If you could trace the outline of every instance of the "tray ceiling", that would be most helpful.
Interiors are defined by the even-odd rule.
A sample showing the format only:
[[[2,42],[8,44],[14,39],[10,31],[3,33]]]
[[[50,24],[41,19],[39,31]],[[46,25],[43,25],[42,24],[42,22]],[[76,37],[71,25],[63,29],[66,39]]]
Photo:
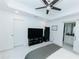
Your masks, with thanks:
[[[50,10],[49,14],[47,16],[46,11],[46,9],[44,9],[36,10],[35,8],[42,6],[44,6],[44,3],[40,0],[7,0],[7,3],[9,7],[19,10],[24,11],[24,12],[32,14],[36,16],[41,17],[48,20],[52,20],[57,18],[69,15],[74,13],[78,13],[79,11],[79,6],[78,8],[79,4],[79,0],[61,0],[54,5],[54,6],[58,7],[62,9],[62,11]]]

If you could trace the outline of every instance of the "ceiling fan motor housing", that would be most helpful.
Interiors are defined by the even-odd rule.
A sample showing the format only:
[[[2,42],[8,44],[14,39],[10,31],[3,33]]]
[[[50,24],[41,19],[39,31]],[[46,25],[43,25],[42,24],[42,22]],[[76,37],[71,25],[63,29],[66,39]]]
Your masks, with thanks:
[[[60,0],[41,0],[44,2],[45,6],[39,7],[35,9],[41,9],[46,8],[46,14],[48,14],[50,9],[52,9],[56,10],[61,11],[61,9],[57,7],[54,6],[52,6]]]

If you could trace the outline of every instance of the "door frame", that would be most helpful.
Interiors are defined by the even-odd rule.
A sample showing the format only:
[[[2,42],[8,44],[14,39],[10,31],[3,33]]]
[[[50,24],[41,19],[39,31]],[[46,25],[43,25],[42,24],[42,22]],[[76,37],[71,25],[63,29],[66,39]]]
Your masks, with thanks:
[[[76,22],[74,21],[75,22],[70,21],[72,22],[68,21],[70,22],[64,22],[63,33],[63,46],[64,44],[64,38],[65,26],[66,23],[75,23],[75,27],[76,26]]]

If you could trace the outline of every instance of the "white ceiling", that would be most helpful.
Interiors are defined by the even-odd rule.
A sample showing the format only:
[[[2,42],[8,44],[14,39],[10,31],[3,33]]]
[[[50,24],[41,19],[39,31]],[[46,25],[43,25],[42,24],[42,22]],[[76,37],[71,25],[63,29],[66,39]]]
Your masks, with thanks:
[[[60,17],[66,16],[71,14],[78,13],[79,11],[79,0],[61,0],[55,4],[55,6],[61,8],[62,10],[61,11],[51,10],[50,11],[50,12],[47,16],[46,12],[46,9],[44,9],[36,10],[35,8],[45,5],[44,4],[41,0],[5,0],[10,8],[16,9],[17,10],[24,11],[24,12],[32,14],[36,16],[41,17],[48,20],[52,20]]]

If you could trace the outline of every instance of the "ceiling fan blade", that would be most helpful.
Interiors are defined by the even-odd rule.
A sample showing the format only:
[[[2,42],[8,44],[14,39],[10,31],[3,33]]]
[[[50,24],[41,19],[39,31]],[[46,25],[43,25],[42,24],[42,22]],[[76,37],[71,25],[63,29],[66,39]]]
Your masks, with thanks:
[[[56,7],[54,7],[50,8],[56,10],[61,11],[61,9]]]
[[[46,8],[48,6],[45,6],[36,8],[34,9],[39,9]]]
[[[46,0],[42,0],[47,7],[48,3]]]
[[[46,10],[46,14],[50,13],[49,12],[49,10]]]
[[[51,2],[50,5],[54,5],[55,3],[59,1],[60,0],[55,0]]]

